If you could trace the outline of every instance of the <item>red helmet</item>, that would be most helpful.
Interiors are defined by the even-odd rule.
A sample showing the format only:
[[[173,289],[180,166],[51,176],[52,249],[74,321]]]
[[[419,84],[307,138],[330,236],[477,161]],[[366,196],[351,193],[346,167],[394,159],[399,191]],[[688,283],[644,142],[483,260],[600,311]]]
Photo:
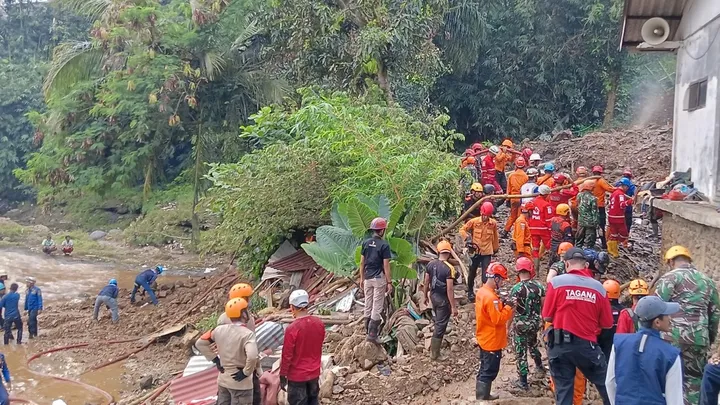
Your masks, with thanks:
[[[492,216],[494,212],[494,206],[492,202],[486,201],[481,206],[481,210],[480,208],[481,215],[486,216]]]
[[[525,158],[521,157],[518,157],[515,161],[515,166],[518,168],[523,168],[527,165],[526,164]]]
[[[387,221],[386,219],[381,217],[377,217],[371,221],[370,228],[370,230],[383,230],[387,228]]]
[[[576,175],[586,177],[588,173],[587,170],[587,168],[583,166],[579,166],[576,170]]]
[[[466,149],[464,153],[464,156],[468,157],[469,156],[475,156],[475,153],[473,149]]]
[[[528,271],[533,279],[535,276],[535,272],[534,265],[531,259],[530,259],[526,257],[521,257],[517,259],[516,264],[516,270],[517,272],[524,271]]]
[[[508,279],[508,273],[506,268],[501,263],[497,262],[492,262],[488,267],[486,273],[487,277],[494,277],[498,276],[504,279]]]
[[[475,143],[471,145],[471,150],[472,148],[475,152],[476,151],[484,149],[483,145],[479,143]]]
[[[533,152],[531,148],[524,148],[522,151],[522,156],[527,160],[529,160],[529,158],[532,154]]]
[[[560,183],[560,185],[564,184],[567,180],[567,176],[564,175],[566,174],[560,173],[556,173],[553,177],[556,183]]]
[[[633,176],[633,175],[630,169],[625,169],[623,172],[623,176],[627,177],[628,178],[632,178]]]
[[[521,205],[521,210],[532,211],[535,209],[535,204],[531,201],[529,201]]]
[[[597,165],[592,167],[592,172],[594,173],[598,173],[602,174],[604,170],[602,166],[601,165]]]

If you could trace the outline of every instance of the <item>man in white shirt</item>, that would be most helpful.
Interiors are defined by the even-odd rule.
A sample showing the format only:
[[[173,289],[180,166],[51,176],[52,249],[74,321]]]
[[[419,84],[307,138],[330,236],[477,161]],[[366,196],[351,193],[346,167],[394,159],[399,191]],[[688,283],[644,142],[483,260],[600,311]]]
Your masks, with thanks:
[[[538,175],[538,169],[532,167],[527,169],[526,173],[528,177],[528,181],[521,187],[521,195],[527,195],[532,194],[537,187],[536,183]],[[533,200],[535,197],[530,197],[526,198],[523,198],[522,201],[523,204]]]

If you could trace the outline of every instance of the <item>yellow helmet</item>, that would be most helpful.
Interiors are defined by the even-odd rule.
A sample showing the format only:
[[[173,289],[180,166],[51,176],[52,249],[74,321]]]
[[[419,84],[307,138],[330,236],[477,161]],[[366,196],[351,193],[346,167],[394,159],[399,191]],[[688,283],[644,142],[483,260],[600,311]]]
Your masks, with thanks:
[[[471,191],[476,192],[483,192],[483,185],[480,183],[473,183],[471,186]]]
[[[668,249],[664,257],[665,261],[673,260],[679,256],[684,256],[689,259],[693,259],[688,249],[683,246],[677,245]]]
[[[225,313],[228,317],[232,319],[236,318],[240,318],[242,314],[242,311],[248,308],[248,304],[246,300],[242,298],[234,298],[226,303],[225,308]]]
[[[438,253],[450,253],[453,249],[453,248],[450,242],[443,240],[438,243],[437,248]]]
[[[556,212],[558,215],[565,216],[569,215],[570,209],[569,205],[567,204],[558,204],[556,208]]]
[[[630,282],[629,287],[629,294],[632,296],[644,296],[649,294],[649,287],[647,283],[642,279],[635,279]]]

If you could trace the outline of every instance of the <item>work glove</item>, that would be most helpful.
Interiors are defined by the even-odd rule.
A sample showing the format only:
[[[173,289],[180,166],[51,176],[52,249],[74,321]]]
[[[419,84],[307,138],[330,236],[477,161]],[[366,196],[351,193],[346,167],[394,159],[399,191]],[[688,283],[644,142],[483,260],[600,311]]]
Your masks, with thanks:
[[[239,370],[239,371],[233,374],[232,375],[232,376],[234,380],[239,382],[244,380],[244,379],[248,377],[244,374],[243,370]]]
[[[216,356],[212,361],[215,365],[217,369],[220,373],[224,373],[225,372],[224,368],[221,364],[219,357]]]
[[[280,376],[280,387],[282,390],[287,392],[288,382],[288,380],[286,376]]]

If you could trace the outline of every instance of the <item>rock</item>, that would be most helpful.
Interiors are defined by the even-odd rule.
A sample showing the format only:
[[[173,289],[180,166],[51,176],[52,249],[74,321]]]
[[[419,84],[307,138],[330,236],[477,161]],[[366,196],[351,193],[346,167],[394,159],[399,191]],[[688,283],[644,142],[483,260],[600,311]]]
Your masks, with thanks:
[[[419,329],[422,329],[430,325],[430,321],[426,319],[422,318],[419,319],[415,321],[416,327],[417,325]]]
[[[367,370],[371,369],[375,364],[372,360],[368,359],[364,359],[363,366],[364,369]]]
[[[356,373],[349,375],[347,383],[346,382],[345,387],[353,386],[354,387],[358,386],[364,378],[365,378],[369,375],[369,371],[364,371]]]
[[[189,281],[184,283],[184,287],[190,289],[195,288],[197,285],[197,283],[191,282]]]
[[[166,290],[162,290],[157,293],[158,298],[166,298],[168,294],[168,291]]]
[[[43,237],[50,233],[50,229],[46,226],[42,225],[35,225],[31,228],[34,233],[41,234]]]
[[[319,398],[330,398],[334,392],[333,387],[335,379],[335,374],[331,370],[327,370],[322,374],[321,379],[322,383],[320,385]]]
[[[150,389],[153,385],[153,376],[151,375],[150,375],[142,377],[139,381],[139,385],[140,389],[145,390]]]
[[[366,371],[375,365],[386,360],[387,360],[387,355],[383,347],[367,341],[363,341],[353,348],[353,356],[363,367]]]
[[[194,331],[189,331],[184,334],[181,339],[180,344],[182,347],[188,349],[186,350],[191,350],[192,347],[197,340],[200,336],[202,332],[197,330],[192,330]]]
[[[162,291],[169,290],[170,288],[171,287],[167,284],[164,284],[160,285],[159,289]]]
[[[431,346],[432,339],[431,337],[427,337],[424,342],[424,349],[427,351],[429,351]]]
[[[332,387],[332,394],[336,395],[341,393],[345,391],[345,390],[346,389],[339,385],[336,385]]]
[[[94,241],[97,241],[104,238],[107,234],[106,232],[98,230],[97,230],[90,233],[89,238]]]
[[[354,331],[349,327],[344,327],[340,329],[340,334],[344,337],[349,337],[353,335],[354,333]]]
[[[10,210],[5,213],[6,216],[9,217],[17,216],[22,214],[22,211],[19,209],[15,208]]]
[[[429,383],[429,387],[434,391],[438,391],[440,388],[440,384],[436,381],[430,381]]]

